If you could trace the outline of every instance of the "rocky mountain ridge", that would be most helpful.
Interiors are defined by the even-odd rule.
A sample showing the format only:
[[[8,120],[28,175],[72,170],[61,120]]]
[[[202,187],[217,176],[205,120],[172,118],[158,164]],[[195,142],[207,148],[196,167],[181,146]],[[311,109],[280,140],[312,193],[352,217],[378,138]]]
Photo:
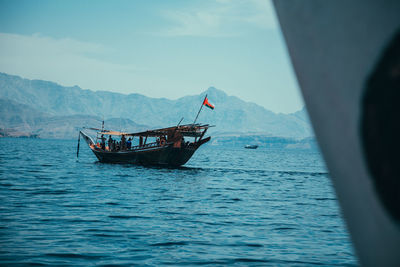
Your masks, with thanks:
[[[276,136],[301,139],[313,135],[305,109],[291,114],[277,114],[251,102],[246,102],[234,96],[227,95],[224,91],[211,87],[199,95],[185,96],[175,100],[163,98],[152,98],[137,94],[124,94],[102,91],[94,91],[81,88],[77,86],[67,87],[48,81],[23,79],[22,77],[0,73],[0,128],[15,128],[21,131],[30,131],[43,137],[56,138],[72,138],[72,132],[83,126],[100,127],[102,118],[105,119],[107,128],[136,131],[146,128],[173,126],[184,116],[184,123],[192,123],[206,93],[211,103],[215,105],[214,111],[204,108],[197,121],[217,125],[211,130],[215,133],[232,132],[262,132],[272,136]]]

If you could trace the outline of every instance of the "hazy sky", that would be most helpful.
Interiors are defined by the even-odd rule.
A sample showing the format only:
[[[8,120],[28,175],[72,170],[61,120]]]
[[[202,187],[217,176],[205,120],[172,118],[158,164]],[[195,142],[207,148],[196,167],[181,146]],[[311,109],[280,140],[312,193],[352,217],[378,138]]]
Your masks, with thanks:
[[[198,94],[212,86],[248,101],[254,102],[276,112],[293,112],[299,110],[303,104],[272,4],[267,0],[241,0],[155,1],[17,1],[0,1],[0,72],[18,75],[26,78],[50,80],[66,86],[77,85],[86,89],[114,91],[124,93],[138,93],[153,97],[163,97],[175,99],[185,95]]]

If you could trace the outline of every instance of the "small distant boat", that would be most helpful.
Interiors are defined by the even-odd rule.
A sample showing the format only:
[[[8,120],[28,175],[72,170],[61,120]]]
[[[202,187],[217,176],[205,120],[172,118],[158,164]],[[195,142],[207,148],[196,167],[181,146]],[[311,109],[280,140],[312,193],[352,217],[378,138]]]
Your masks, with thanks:
[[[246,145],[245,148],[248,149],[257,149],[258,147],[258,145]]]

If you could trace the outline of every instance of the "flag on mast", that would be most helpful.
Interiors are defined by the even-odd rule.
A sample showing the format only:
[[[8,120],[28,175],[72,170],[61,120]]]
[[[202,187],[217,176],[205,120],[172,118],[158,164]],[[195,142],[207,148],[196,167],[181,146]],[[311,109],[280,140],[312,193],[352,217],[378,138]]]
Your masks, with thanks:
[[[195,124],[200,113],[204,105],[205,106],[206,106],[211,109],[214,109],[214,106],[213,105],[209,103],[207,96],[208,95],[206,95],[201,106],[200,107],[200,108],[193,123],[194,124]]]
[[[203,105],[213,110],[214,109],[214,105],[213,105],[210,103],[209,102],[207,97],[206,96],[203,102]]]

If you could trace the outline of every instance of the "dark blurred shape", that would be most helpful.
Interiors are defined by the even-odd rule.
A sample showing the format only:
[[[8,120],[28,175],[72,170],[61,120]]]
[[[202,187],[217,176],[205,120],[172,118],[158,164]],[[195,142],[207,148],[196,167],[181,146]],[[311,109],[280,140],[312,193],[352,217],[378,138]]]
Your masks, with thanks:
[[[362,106],[363,111],[361,132],[367,163],[378,194],[385,207],[397,222],[400,223],[400,147],[400,31],[397,31],[394,38],[383,52],[382,57],[371,74],[368,80]]]

